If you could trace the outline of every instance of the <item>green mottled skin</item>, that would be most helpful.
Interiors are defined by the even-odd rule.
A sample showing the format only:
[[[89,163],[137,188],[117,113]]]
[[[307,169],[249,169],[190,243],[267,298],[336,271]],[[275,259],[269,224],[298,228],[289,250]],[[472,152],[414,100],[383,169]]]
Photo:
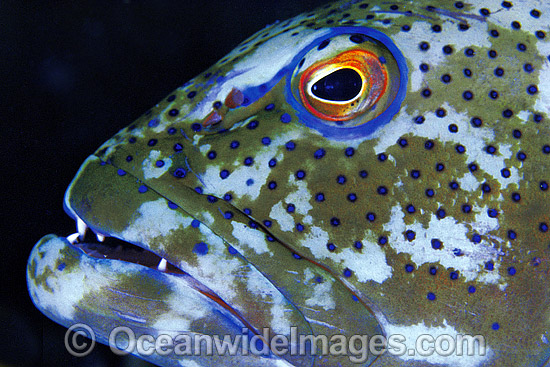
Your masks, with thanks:
[[[477,45],[478,37],[464,31],[465,44],[475,51],[476,57],[464,57],[464,46],[437,62],[407,58],[410,85],[401,109],[382,131],[352,144],[356,150],[352,158],[343,154],[349,142],[329,139],[299,121],[301,117],[287,101],[284,78],[252,105],[223,110],[225,116],[219,125],[194,133],[192,123],[202,124],[206,115],[193,115],[216,86],[206,75],[225,76],[257,49],[285,32],[303,32],[302,17],[264,30],[243,43],[245,51],[236,51],[173,93],[176,97],[171,103],[165,100],[103,145],[84,165],[67,193],[71,209],[95,231],[124,239],[124,231],[141,218],[140,206],[163,197],[178,205],[177,218],[198,219],[208,232],[178,227],[163,237],[145,233],[141,241],[129,240],[162,256],[217,292],[214,269],[206,269],[192,246],[216,237],[222,246],[238,248],[239,257],[225,252],[216,253],[218,264],[236,261],[246,274],[262,274],[282,295],[291,323],[305,333],[333,335],[337,331],[309,321],[310,317],[339,327],[347,335],[386,332],[384,323],[406,326],[421,324],[427,327],[451,327],[463,334],[484,335],[492,354],[477,366],[546,366],[550,355],[549,233],[539,231],[539,223],[550,223],[550,193],[540,189],[540,181],[550,181],[550,158],[541,148],[550,142],[549,111],[536,109],[537,98],[550,93],[541,83],[541,69],[548,66],[548,59],[536,49],[543,43],[531,32],[511,28],[479,16],[479,6],[503,12],[541,10],[540,29],[548,30],[548,5],[527,1],[505,11],[497,0],[483,6],[471,4],[458,11],[453,2],[396,2],[400,12],[389,11],[390,3],[372,3],[365,9],[345,1],[319,10],[306,20],[316,28],[355,20],[357,24],[379,30],[393,38],[401,37],[403,24],[411,26],[411,50],[425,39],[453,46],[455,41],[444,32],[425,34],[414,30],[419,24],[426,30],[432,25],[485,24],[500,37],[481,36],[491,47]],[[402,215],[405,230],[417,224],[426,230],[428,238],[439,238],[459,227],[468,229],[467,238],[479,231],[479,221],[489,207],[498,210],[498,226],[483,232],[479,250],[496,249],[495,270],[487,270],[476,260],[477,252],[463,254],[479,264],[473,279],[462,274],[454,281],[449,276],[456,268],[433,261],[422,262],[412,273],[404,271],[406,264],[416,264],[411,252],[399,251],[392,244],[403,240],[404,234],[390,231],[395,210]],[[235,300],[241,300],[240,314],[254,326],[269,326],[272,315],[264,302],[249,288],[246,275],[234,279]],[[431,138],[436,144],[429,152],[423,147],[435,127],[413,124],[417,115],[429,116],[442,106],[454,114],[438,121],[445,131],[450,123],[459,123],[459,138]],[[513,171],[518,182],[502,187],[503,178],[482,168],[471,174],[467,164],[488,158],[482,147],[494,144],[506,167]],[[361,280],[355,274],[368,264],[373,245],[382,252],[392,273],[385,281]],[[92,321],[102,307],[124,303],[124,298],[100,288],[79,301],[93,310],[75,319]],[[306,213],[298,204],[292,223],[304,223],[305,230],[289,229],[272,217],[274,207],[295,202],[297,189],[311,207]],[[116,277],[117,289],[141,289],[146,296],[157,295],[161,303],[167,296],[150,277],[140,282],[137,272]],[[250,176],[260,188],[258,197],[230,188],[231,202],[222,201],[222,181],[216,173],[227,168],[242,186]],[[409,141],[405,149],[395,143],[382,150],[390,159],[380,162],[377,147],[395,124],[411,124],[406,133],[394,136]],[[328,309],[309,303],[316,277],[330,283],[329,291],[335,307]],[[404,360],[387,354],[367,361],[374,366],[434,366],[432,362],[414,359]],[[251,219],[260,223],[259,229],[248,228],[250,239],[255,232],[267,252],[239,239],[234,226],[246,226]],[[29,265],[29,278],[47,288],[47,278],[58,276],[49,268],[37,275],[35,258]],[[171,162],[164,173],[150,179],[145,168],[159,159]],[[430,225],[438,208],[445,208],[449,228],[442,230]],[[456,153],[457,140],[466,145],[475,139],[483,140],[478,152]],[[449,182],[469,177],[476,189],[449,190]],[[415,88],[413,80],[421,62],[430,64],[430,72],[421,74],[421,84]],[[317,361],[315,365],[350,365],[346,357]],[[151,305],[129,303],[135,314],[149,314]],[[338,249],[322,256],[328,240],[313,229],[321,230]],[[476,129],[468,124],[473,117],[483,117],[483,127]],[[249,171],[240,170],[246,157],[256,158]],[[187,169],[187,176],[176,179],[173,174],[177,166]],[[354,270],[347,260],[351,253],[361,259]],[[473,91],[474,99],[468,102],[461,97],[464,90]],[[301,168],[307,177],[298,183],[293,174]],[[287,112],[293,120],[286,125],[280,122],[280,115]],[[322,161],[313,157],[319,147],[327,151]],[[441,253],[462,245],[446,241]],[[524,91],[532,83],[540,89],[532,96]],[[268,159],[279,156],[275,168],[267,169]],[[499,98],[492,102],[487,96],[491,90],[499,91]],[[364,218],[367,212],[376,212],[376,220],[371,223]],[[506,69],[502,78],[492,74],[497,66]],[[501,115],[506,107],[516,112],[510,119]],[[147,127],[152,118],[158,118],[161,128]],[[386,246],[377,245],[379,236],[391,238]],[[414,203],[416,213],[405,214],[405,206]],[[297,144],[291,152],[284,145],[290,138]],[[160,306],[159,314],[171,313],[171,305]],[[528,74],[521,69],[528,61],[535,70]],[[516,43],[525,43],[528,52],[517,52]],[[461,208],[466,202],[473,207],[472,213],[464,213]],[[520,150],[528,155],[523,163],[515,157]],[[453,80],[445,85],[439,78],[448,73]],[[324,192],[325,201],[316,203],[315,193]],[[360,239],[366,247],[358,251],[352,244]],[[433,94],[427,99],[420,92],[428,86]],[[490,185],[491,193],[481,193],[482,182]],[[383,197],[376,190],[381,184],[389,189]],[[252,119],[260,123],[256,129],[245,128]],[[307,360],[287,360],[295,365],[309,365]],[[517,232],[517,240],[507,239],[510,228]],[[498,58],[486,58],[488,50],[497,50]],[[522,194],[519,203],[509,199],[514,192]],[[142,195],[136,190],[144,183],[150,189]],[[482,281],[483,277],[496,274],[496,282]],[[261,142],[266,135],[273,141],[269,148]],[[340,174],[348,179],[344,185],[335,183]],[[427,187],[437,192],[432,199],[425,195]],[[350,192],[358,195],[354,203],[345,199]],[[412,170],[421,170],[419,179],[409,177]],[[205,197],[210,194],[221,199],[212,204]],[[472,70],[472,78],[463,77],[464,67]],[[341,225],[331,226],[331,217],[339,217]],[[533,122],[533,113],[542,115],[542,123]],[[436,163],[445,163],[445,171],[436,172]],[[66,271],[79,264],[60,259],[67,265]],[[523,132],[520,140],[512,135],[515,128]],[[165,132],[170,126],[179,130],[172,136]],[[146,144],[151,138],[159,139],[153,148]],[[241,143],[238,149],[229,148],[234,139]],[[272,227],[260,225],[265,219],[272,219]],[[350,278],[343,275],[348,267],[355,273]],[[216,159],[206,158],[211,149],[217,153]],[[223,217],[226,210],[234,214],[230,221]],[[425,295],[434,292],[437,300],[429,301]],[[182,152],[173,152],[176,143],[183,145]],[[267,188],[270,181],[278,182],[275,190]],[[510,266],[518,270],[512,277],[507,273]],[[176,117],[168,113],[174,107],[180,111]],[[436,276],[428,273],[432,266],[438,267]],[[380,22],[392,15],[390,26]],[[360,170],[369,171],[366,178],[359,177]],[[275,109],[267,111],[263,108],[273,102]],[[151,151],[159,153],[147,164]],[[192,99],[186,97],[191,90],[197,93]],[[475,286],[475,293],[468,293],[468,286]],[[119,168],[128,173],[117,177]],[[201,365],[223,362],[200,361]],[[267,234],[275,239],[271,242],[264,239]],[[433,4],[439,11],[425,9]],[[457,115],[468,123],[460,125]],[[201,195],[194,188],[204,187]],[[351,301],[355,294],[361,301]]]

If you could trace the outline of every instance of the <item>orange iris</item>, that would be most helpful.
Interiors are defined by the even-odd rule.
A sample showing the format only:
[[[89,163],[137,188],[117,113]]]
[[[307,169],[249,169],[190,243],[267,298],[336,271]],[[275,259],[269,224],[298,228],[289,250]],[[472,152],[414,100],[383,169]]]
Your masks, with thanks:
[[[299,85],[299,91],[302,102],[306,109],[315,116],[326,120],[337,121],[343,121],[352,119],[375,105],[385,93],[388,82],[386,69],[375,54],[369,51],[358,49],[342,52],[333,58],[312,65],[302,73]],[[336,71],[345,68],[355,71],[361,77],[362,83],[360,92],[350,100],[342,101],[334,101],[320,98],[311,93],[311,87],[318,81]]]

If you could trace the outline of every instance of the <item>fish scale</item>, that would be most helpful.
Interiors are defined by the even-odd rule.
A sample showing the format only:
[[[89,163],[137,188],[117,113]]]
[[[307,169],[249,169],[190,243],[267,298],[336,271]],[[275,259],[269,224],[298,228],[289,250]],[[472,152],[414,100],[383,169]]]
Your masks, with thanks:
[[[549,362],[549,296],[550,200],[548,196],[550,137],[548,122],[550,45],[547,40],[549,6],[541,1],[482,2],[340,2],[268,27],[248,39],[218,63],[177,90],[98,149],[72,182],[65,199],[66,210],[97,232],[125,240],[160,255],[215,293],[211,296],[223,310],[239,310],[242,322],[279,331],[288,318],[271,318],[263,306],[249,280],[261,277],[263,290],[279,300],[292,316],[290,322],[315,335],[405,335],[406,354],[369,355],[361,364],[376,366],[543,366]],[[487,349],[486,355],[422,355],[414,352],[414,340],[423,335],[483,335]],[[44,285],[47,277],[63,279],[63,270],[46,267],[47,273],[39,274],[32,254],[27,278],[34,303],[56,321],[70,326],[40,299],[45,292],[62,294],[59,299],[74,299]],[[353,75],[365,85],[348,101],[330,100],[330,87],[320,97],[307,87],[322,79],[330,85],[341,75]],[[293,365],[355,365],[347,355],[306,358],[285,357]],[[164,237],[128,236],[161,225],[157,217],[177,222]],[[192,227],[177,224],[178,214],[199,222],[209,233],[194,234]],[[239,277],[228,289],[212,267],[223,269],[226,279]],[[109,212],[108,208],[116,199],[133,205]],[[161,365],[175,365],[177,359],[149,359]],[[198,360],[204,365],[220,364],[206,358]],[[234,260],[249,270],[230,268]],[[167,203],[149,210],[157,199]]]

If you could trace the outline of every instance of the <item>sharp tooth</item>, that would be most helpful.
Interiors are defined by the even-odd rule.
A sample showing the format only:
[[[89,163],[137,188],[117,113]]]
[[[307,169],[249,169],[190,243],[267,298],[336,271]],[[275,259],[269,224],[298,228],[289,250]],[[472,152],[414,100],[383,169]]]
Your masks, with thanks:
[[[77,218],[77,229],[80,239],[84,239],[87,228],[87,226],[84,222],[83,220],[78,217]]]
[[[157,268],[158,270],[164,272],[166,271],[167,262],[163,257],[162,259],[159,263],[158,267]]]
[[[74,233],[70,235],[65,238],[72,244],[78,243],[79,233]]]
[[[99,242],[104,242],[106,237],[105,235],[100,234],[96,234],[97,238]]]

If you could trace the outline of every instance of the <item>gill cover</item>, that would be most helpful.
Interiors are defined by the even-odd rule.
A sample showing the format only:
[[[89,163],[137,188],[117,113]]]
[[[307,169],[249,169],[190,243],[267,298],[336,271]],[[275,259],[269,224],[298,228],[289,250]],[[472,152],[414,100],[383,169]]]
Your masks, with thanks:
[[[349,139],[366,137],[378,128],[388,122],[399,110],[406,93],[408,78],[408,71],[404,57],[389,37],[378,31],[362,27],[343,27],[333,29],[330,34],[317,39],[307,46],[294,60],[294,68],[291,74],[287,92],[291,103],[306,125],[319,131],[326,137],[337,139]]]

